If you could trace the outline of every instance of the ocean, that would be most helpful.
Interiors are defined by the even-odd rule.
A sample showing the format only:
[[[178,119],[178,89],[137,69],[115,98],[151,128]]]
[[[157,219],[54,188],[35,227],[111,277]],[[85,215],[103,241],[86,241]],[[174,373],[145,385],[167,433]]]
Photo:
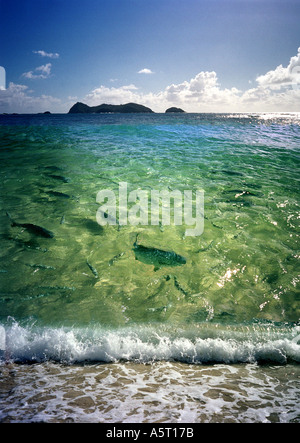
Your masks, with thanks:
[[[224,114],[185,114],[78,114],[0,115],[0,238],[0,422],[196,423],[205,422],[300,422],[300,294],[299,241],[300,113]],[[153,201],[153,195],[168,195],[169,200]],[[186,197],[189,192],[191,213],[188,218]]]

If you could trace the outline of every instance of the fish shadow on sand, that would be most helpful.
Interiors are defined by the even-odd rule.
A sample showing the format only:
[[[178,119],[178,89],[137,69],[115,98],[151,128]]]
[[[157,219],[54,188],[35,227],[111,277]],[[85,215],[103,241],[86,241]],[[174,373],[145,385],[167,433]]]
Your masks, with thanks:
[[[91,234],[96,235],[103,235],[104,231],[104,228],[95,221],[90,219],[85,219],[80,222],[80,223],[83,228],[88,230]]]

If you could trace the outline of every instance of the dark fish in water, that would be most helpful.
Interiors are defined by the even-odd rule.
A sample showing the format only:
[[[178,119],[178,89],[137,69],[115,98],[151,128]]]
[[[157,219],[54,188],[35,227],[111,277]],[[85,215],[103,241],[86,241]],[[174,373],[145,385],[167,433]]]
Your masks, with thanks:
[[[112,266],[115,262],[116,261],[126,253],[122,252],[118,254],[113,257],[109,262],[109,266]]]
[[[214,241],[210,241],[212,242],[207,246],[199,249],[200,250],[195,251],[196,253],[205,252],[210,249],[211,249],[214,243]]]
[[[228,175],[233,176],[243,176],[243,173],[230,170],[222,170],[220,171]]]
[[[47,191],[46,193],[51,196],[63,198],[68,199],[72,198],[68,194],[56,191]]]
[[[243,196],[248,196],[263,197],[263,194],[259,192],[254,192],[246,190],[232,189],[228,190],[225,190],[221,193],[224,194],[234,194],[238,197]]]
[[[88,261],[88,259],[86,262],[89,268],[94,275],[96,279],[97,277],[98,279],[99,275],[97,271]]]
[[[138,234],[136,240],[134,244],[134,251],[136,259],[144,263],[154,265],[154,271],[158,270],[162,266],[178,266],[186,264],[186,259],[182,256],[172,251],[167,251],[141,245],[137,245]]]
[[[253,205],[252,202],[244,199],[228,199],[223,201],[226,203],[234,203],[236,206],[249,207]]]
[[[219,229],[223,229],[223,227],[219,226],[212,222],[211,221],[212,226],[213,226]]]
[[[29,242],[17,237],[7,236],[5,238],[14,242],[18,245],[22,247],[23,249],[27,249],[38,250],[45,253],[46,252],[49,250],[45,248],[41,248],[37,242],[36,243],[36,239],[30,239]]]
[[[36,235],[39,236],[47,238],[54,238],[54,233],[42,227],[33,224],[27,223],[18,223],[12,220],[11,216],[7,211],[6,214],[9,218],[11,221],[11,226],[14,227],[21,227],[25,229],[31,233]]]
[[[53,270],[57,269],[53,267],[48,265],[38,264],[26,264],[26,266],[37,269]]]
[[[54,179],[59,180],[65,183],[69,183],[71,180],[69,178],[59,175],[52,174],[48,174],[48,176]]]
[[[175,275],[174,277],[174,284],[176,288],[186,296],[190,295],[188,294],[189,293],[185,291],[185,290],[178,281]]]

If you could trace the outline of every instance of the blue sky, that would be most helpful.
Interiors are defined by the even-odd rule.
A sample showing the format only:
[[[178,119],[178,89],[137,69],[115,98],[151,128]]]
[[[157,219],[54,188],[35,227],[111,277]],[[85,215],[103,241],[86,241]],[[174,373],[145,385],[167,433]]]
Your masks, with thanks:
[[[48,109],[52,112],[66,112],[75,101],[82,101],[91,105],[104,102],[121,103],[136,101],[151,107],[154,111],[161,112],[168,106],[180,106],[189,111],[199,112],[282,111],[300,111],[300,92],[297,86],[300,73],[300,0],[13,0],[0,0],[0,65],[6,69],[6,91],[0,91],[0,112],[39,112]]]

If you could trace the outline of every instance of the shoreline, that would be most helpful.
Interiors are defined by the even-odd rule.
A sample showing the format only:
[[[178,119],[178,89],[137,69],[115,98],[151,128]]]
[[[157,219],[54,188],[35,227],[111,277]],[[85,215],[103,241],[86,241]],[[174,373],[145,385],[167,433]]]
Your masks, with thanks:
[[[1,400],[0,423],[38,422],[57,423],[75,422],[80,423],[228,423],[257,423],[300,422],[300,413],[297,400],[299,396],[300,365],[289,365],[284,366],[247,364],[229,365],[222,364],[197,366],[180,363],[160,362],[149,365],[130,363],[88,364],[69,366],[47,362],[42,364],[23,365],[11,364],[0,367],[2,379],[0,384]]]

